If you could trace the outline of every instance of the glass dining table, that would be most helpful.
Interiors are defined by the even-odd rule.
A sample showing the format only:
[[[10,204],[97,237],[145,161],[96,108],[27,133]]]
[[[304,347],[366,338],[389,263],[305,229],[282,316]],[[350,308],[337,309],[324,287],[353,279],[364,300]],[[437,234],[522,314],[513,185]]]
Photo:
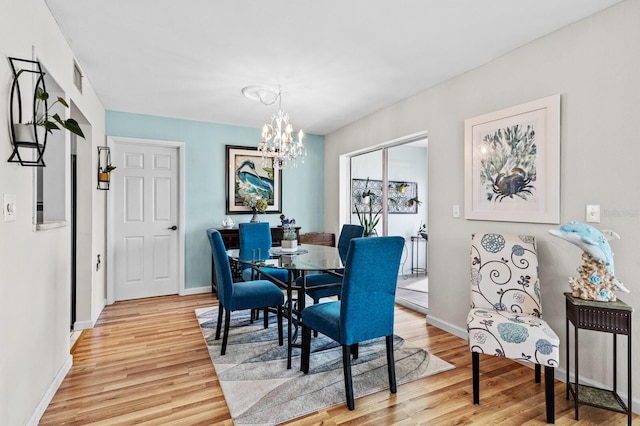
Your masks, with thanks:
[[[299,335],[300,315],[306,304],[306,275],[319,272],[333,274],[339,277],[343,276],[336,271],[343,269],[343,263],[337,248],[310,244],[299,245],[295,251],[290,251],[277,247],[272,247],[266,255],[255,251],[251,255],[251,259],[240,259],[240,249],[233,249],[227,250],[227,254],[231,261],[247,264],[255,271],[259,273],[286,291],[287,297],[286,301],[287,331],[287,368],[291,369],[292,352],[294,348],[302,348],[298,340]],[[288,270],[288,281],[283,282],[260,269],[266,267]],[[340,284],[329,284],[313,288],[334,287]]]

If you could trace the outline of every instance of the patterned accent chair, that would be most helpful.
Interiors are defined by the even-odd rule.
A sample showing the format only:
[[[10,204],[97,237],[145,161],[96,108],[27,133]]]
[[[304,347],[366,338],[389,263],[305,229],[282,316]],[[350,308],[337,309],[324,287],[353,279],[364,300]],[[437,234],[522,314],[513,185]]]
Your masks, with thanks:
[[[473,383],[473,404],[479,404],[479,361],[480,353],[535,363],[535,382],[540,384],[541,365],[545,366],[546,421],[553,424],[555,419],[554,394],[554,367],[558,366],[560,341],[556,334],[542,318],[542,309],[539,282],[536,243],[534,236],[486,233],[472,235],[471,246],[471,309],[467,318],[468,342],[472,357]]]

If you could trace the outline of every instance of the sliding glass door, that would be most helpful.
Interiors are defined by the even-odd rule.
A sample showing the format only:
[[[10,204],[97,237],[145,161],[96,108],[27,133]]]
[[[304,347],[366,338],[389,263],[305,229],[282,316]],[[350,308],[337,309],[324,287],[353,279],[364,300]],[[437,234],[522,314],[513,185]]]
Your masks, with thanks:
[[[365,227],[365,236],[380,235],[384,235],[385,224],[384,217],[386,213],[383,202],[384,201],[383,180],[383,150],[377,150],[351,157],[351,223],[360,224]]]
[[[387,188],[388,192],[388,207],[389,211],[387,225],[388,235],[397,235],[404,236],[408,241],[410,236],[417,236],[419,228],[424,224],[426,230],[428,225],[427,206],[427,150],[425,142],[399,145],[387,148],[387,162],[386,166],[388,178]]]
[[[411,237],[419,236],[419,229],[428,232],[427,198],[427,138],[423,137],[414,139],[409,139],[397,144],[352,156],[350,165],[351,173],[351,223],[359,223],[365,226],[365,232],[374,235],[401,235],[409,242]],[[426,268],[425,262],[422,258],[420,267]]]

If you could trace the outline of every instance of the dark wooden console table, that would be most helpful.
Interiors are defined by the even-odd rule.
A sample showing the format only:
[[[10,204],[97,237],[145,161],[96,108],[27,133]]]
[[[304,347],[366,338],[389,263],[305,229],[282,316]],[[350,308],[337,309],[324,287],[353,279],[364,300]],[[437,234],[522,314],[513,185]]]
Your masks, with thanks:
[[[239,231],[237,226],[230,228],[216,228],[220,233],[226,249],[239,249]],[[280,246],[283,236],[283,228],[280,226],[270,227],[273,246]],[[215,266],[212,255],[211,274],[212,272],[212,292],[217,294],[217,282],[215,274]],[[300,227],[295,227],[297,237],[298,241],[300,238],[299,233]],[[239,274],[234,274],[234,279],[238,277]],[[232,272],[235,270],[232,264]]]
[[[602,302],[582,299],[574,297],[571,293],[564,293],[566,298],[566,329],[567,343],[569,343],[569,321],[574,325],[574,349],[575,353],[574,382],[571,383],[569,375],[570,345],[567,344],[566,360],[567,364],[567,381],[566,400],[571,392],[575,401],[575,420],[579,419],[579,404],[584,404],[628,414],[628,426],[632,425],[632,413],[631,409],[632,399],[632,336],[631,332],[633,308],[620,300],[609,302]],[[613,390],[608,390],[579,384],[578,329],[583,329],[604,332],[613,334]],[[628,390],[627,403],[625,404],[617,393],[617,334],[626,335],[628,343],[627,364]]]

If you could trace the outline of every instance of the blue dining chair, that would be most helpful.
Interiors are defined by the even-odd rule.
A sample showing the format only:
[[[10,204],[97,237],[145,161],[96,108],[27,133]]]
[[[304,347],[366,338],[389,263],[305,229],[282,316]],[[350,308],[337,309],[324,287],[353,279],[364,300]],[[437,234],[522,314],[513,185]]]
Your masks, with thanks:
[[[302,342],[301,369],[306,375],[309,371],[311,344],[311,330],[316,330],[341,344],[346,397],[348,409],[353,410],[355,406],[351,370],[351,354],[357,359],[358,343],[385,336],[390,393],[396,393],[395,364],[393,350],[394,324],[394,305],[397,279],[404,242],[404,238],[395,235],[387,237],[357,238],[351,240],[346,260],[340,300],[308,306],[302,310]]]
[[[339,296],[341,291],[340,285],[343,279],[339,276],[327,273],[320,273],[307,275],[306,280],[306,294],[312,298],[315,304],[322,298],[334,296]],[[344,263],[346,259],[350,243],[353,238],[363,237],[364,233],[364,227],[360,225],[346,224],[342,227],[337,247],[340,257]],[[299,277],[296,281],[297,285],[301,286],[303,278]],[[315,288],[313,287],[323,286],[323,288]],[[337,271],[336,272],[341,273],[344,271]]]
[[[258,309],[264,309],[264,327],[268,328],[268,308],[275,308],[277,313],[279,345],[283,346],[283,330],[282,326],[284,295],[281,289],[273,283],[267,280],[258,280],[234,283],[232,277],[228,256],[220,233],[214,229],[208,229],[207,234],[210,243],[215,265],[215,272],[218,284],[219,309],[215,340],[219,340],[224,310],[224,333],[221,351],[221,355],[225,355],[230,325],[230,313],[237,310]]]
[[[264,260],[269,258],[269,251],[272,247],[272,239],[271,235],[270,224],[266,222],[259,222],[255,223],[240,223],[238,227],[239,229],[239,257],[240,261]],[[260,267],[261,270],[284,283],[288,282],[289,278],[289,270],[270,267]],[[267,279],[266,275],[258,275],[248,264],[240,262],[241,276],[244,281],[251,281],[255,279]]]

